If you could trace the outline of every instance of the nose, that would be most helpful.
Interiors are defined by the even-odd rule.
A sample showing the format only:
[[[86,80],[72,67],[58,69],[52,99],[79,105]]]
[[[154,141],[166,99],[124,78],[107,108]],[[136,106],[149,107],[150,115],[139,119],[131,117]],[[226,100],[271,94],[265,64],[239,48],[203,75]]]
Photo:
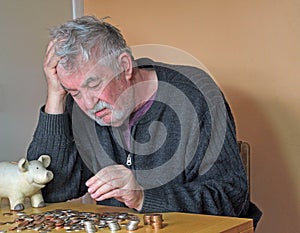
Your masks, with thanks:
[[[94,92],[90,91],[85,91],[87,92],[83,93],[83,103],[88,110],[93,109],[97,102],[98,102],[98,98]]]
[[[52,180],[53,178],[53,173],[50,171],[48,171],[46,175],[48,180]]]

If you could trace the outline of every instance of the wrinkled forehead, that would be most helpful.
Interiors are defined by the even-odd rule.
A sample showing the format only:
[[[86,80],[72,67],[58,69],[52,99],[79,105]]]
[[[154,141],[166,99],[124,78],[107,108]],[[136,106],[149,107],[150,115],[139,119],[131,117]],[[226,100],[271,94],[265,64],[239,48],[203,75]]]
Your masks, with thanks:
[[[59,77],[62,77],[74,75],[88,75],[98,71],[101,66],[102,65],[97,62],[93,61],[90,61],[86,62],[79,62],[71,68],[69,68],[66,66],[60,63],[57,66],[56,70]]]
[[[95,78],[109,81],[110,80],[114,77],[114,73],[112,69],[111,69],[107,66],[97,63],[94,62],[90,63],[86,63],[86,64],[82,66],[78,66],[75,70],[69,71],[71,70],[66,70],[62,65],[58,65],[57,68],[57,74],[60,81],[63,86],[70,89],[74,88],[73,89],[81,87],[89,78],[91,78],[95,79]]]

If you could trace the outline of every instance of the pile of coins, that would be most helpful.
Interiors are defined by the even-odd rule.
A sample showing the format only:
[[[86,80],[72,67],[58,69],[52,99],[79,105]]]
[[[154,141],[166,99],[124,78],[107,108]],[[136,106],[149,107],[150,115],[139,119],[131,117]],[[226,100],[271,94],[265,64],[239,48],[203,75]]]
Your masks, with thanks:
[[[92,212],[82,212],[69,209],[66,210],[62,209],[56,209],[56,210],[44,212],[43,213],[26,215],[26,213],[18,214],[18,216],[13,222],[9,222],[9,224],[17,224],[9,229],[11,231],[15,231],[19,232],[25,230],[34,230],[40,232],[49,232],[53,229],[64,229],[69,232],[84,230],[88,233],[93,233],[100,229],[108,227],[112,231],[117,231],[121,229],[121,226],[125,226],[127,230],[136,230],[140,221],[137,215],[127,213],[111,212],[96,213]]]
[[[143,218],[144,220],[144,225],[151,225],[153,229],[159,229],[163,228],[163,220],[164,222],[162,214],[154,213],[150,213],[152,214],[145,214]]]

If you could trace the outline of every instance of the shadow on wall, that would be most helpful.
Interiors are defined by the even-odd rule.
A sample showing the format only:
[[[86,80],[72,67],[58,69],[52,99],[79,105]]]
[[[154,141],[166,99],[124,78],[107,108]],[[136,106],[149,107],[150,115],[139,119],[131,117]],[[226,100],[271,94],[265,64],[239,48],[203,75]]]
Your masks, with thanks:
[[[296,189],[293,184],[287,164],[285,160],[285,154],[280,145],[279,138],[272,129],[273,127],[266,115],[255,99],[238,90],[234,90],[225,86],[223,90],[234,114],[237,127],[238,139],[249,142],[251,147],[251,200],[258,205],[263,212],[263,216],[257,227],[256,233],[265,233],[269,232],[276,233],[284,233],[282,232],[294,233],[299,232],[300,226],[299,222],[300,216]]]

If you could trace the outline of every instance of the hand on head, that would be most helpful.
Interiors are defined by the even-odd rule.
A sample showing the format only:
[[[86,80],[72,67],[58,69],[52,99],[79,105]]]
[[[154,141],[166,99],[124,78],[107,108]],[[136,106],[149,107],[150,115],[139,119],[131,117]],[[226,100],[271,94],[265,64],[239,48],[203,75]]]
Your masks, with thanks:
[[[48,88],[48,93],[47,100],[45,108],[45,112],[54,114],[58,114],[63,113],[64,109],[65,99],[65,97],[67,93],[62,87],[57,74],[57,67],[61,58],[55,54],[55,43],[56,43],[53,39],[48,45],[45,56],[43,66]]]

